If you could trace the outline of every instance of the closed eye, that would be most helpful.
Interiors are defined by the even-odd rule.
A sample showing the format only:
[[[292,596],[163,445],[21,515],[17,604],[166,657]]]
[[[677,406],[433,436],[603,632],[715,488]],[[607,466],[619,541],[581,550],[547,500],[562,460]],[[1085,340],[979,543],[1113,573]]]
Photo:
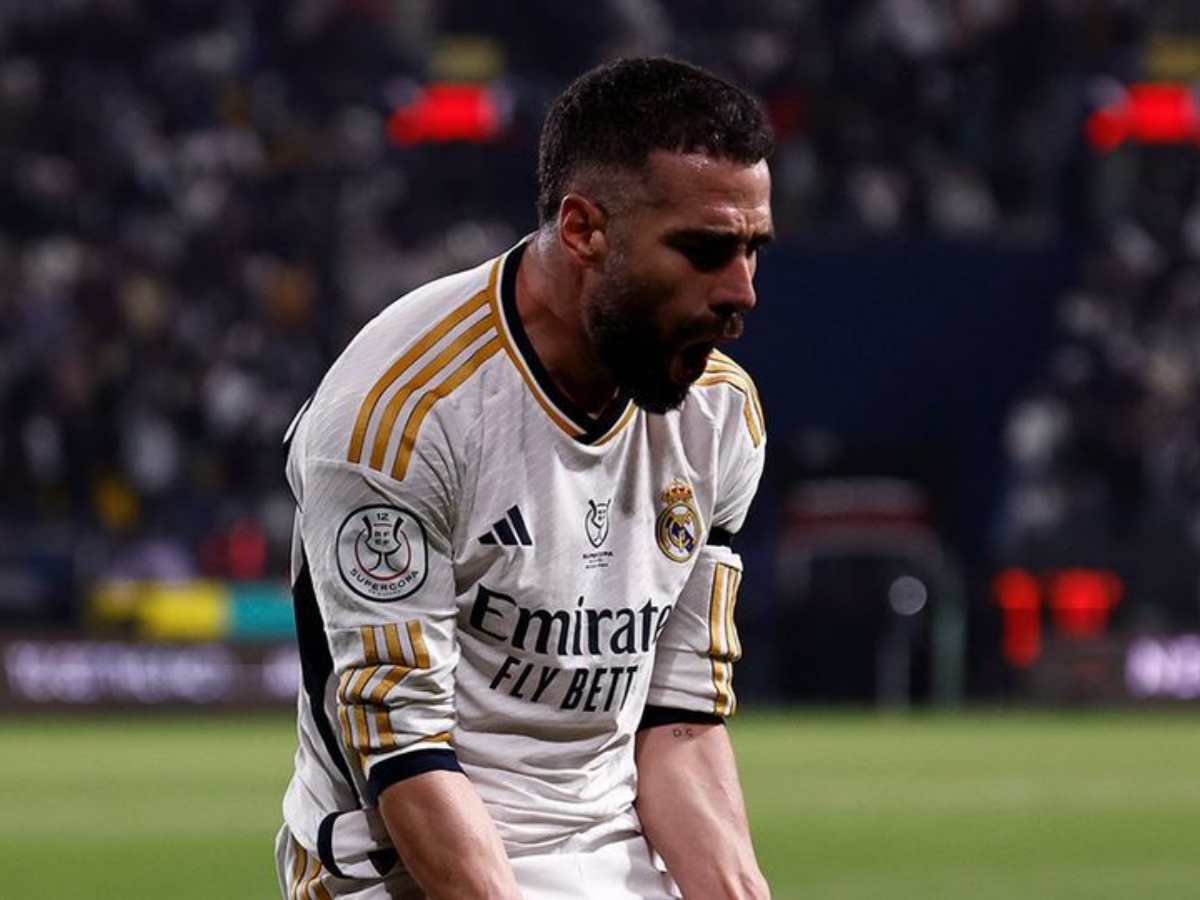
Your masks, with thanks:
[[[745,252],[747,257],[753,257],[772,237],[768,234],[759,234],[746,241],[736,234],[718,233],[699,231],[684,231],[666,236],[664,242],[682,255],[699,271],[706,272],[719,270],[729,263],[738,252]]]
[[[736,251],[736,243],[721,241],[705,241],[693,243],[685,243],[675,247],[699,271],[715,271],[720,269],[729,262]]]

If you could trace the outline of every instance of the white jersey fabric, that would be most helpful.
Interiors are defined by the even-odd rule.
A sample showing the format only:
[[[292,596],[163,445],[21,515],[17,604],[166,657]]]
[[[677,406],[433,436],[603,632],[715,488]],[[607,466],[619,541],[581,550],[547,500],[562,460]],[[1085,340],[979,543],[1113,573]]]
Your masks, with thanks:
[[[682,895],[662,864],[639,834],[583,852],[562,851],[513,857],[511,863],[523,900],[572,900],[576,898],[603,900],[677,900]],[[300,845],[284,825],[276,840],[276,864],[281,898],[290,900],[425,900],[426,894],[409,874],[398,868],[375,878],[343,878],[333,875],[321,862],[318,856]]]
[[[726,356],[716,353],[678,411],[656,416],[626,402],[602,422],[589,418],[556,389],[531,348],[516,311],[515,278],[524,243],[494,261],[429,284],[398,300],[364,328],[339,358],[291,428],[287,473],[297,504],[292,570],[303,671],[295,770],[284,800],[285,827],[333,878],[377,878],[399,866],[374,800],[385,786],[428,769],[460,766],[482,796],[511,859],[554,853],[589,853],[636,836],[634,736],[646,704],[725,716],[735,711],[731,669],[741,653],[733,616],[742,567],[727,538],[740,528],[762,472],[765,435],[761,406],[750,377]],[[612,896],[593,883],[578,895]]]

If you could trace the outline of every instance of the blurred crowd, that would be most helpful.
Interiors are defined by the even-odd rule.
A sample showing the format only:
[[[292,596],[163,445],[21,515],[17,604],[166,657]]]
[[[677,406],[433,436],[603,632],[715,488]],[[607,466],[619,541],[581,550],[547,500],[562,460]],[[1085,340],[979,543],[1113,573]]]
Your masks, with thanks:
[[[534,149],[543,109],[571,76],[615,54],[668,53],[711,67],[760,93],[781,138],[774,167],[777,228],[787,240],[929,235],[952,239],[1047,241],[1090,224],[1068,187],[1078,170],[1090,78],[1134,79],[1152,4],[1123,0],[765,0],[759,3],[614,0],[584,4],[526,0],[518,8],[464,0],[298,0],[292,3],[110,0],[7,0],[0,11],[0,561],[55,549],[82,580],[102,575],[259,577],[283,571],[293,505],[282,479],[281,435],[329,362],[363,322],[406,289],[502,250],[534,225]],[[1194,380],[1198,223],[1177,187],[1146,181],[1145,192],[1175,197],[1169,217],[1153,202],[1111,232],[1063,313],[1070,341],[1044,386],[1019,412],[1012,431],[1030,483],[1043,484],[1066,438],[1101,441],[1118,471],[1133,456],[1140,476],[1178,500],[1200,488],[1193,409],[1184,400]],[[503,132],[490,143],[397,147],[387,140],[387,115],[423,82],[466,79],[487,82],[502,100]],[[1020,500],[1012,532],[1050,522],[1044,492]],[[1112,395],[1140,409],[1127,425],[1096,424],[1113,413]],[[1168,168],[1195,194],[1192,161]]]
[[[1043,376],[1011,413],[1007,444],[1015,475],[1002,525],[1001,550],[1010,559],[1037,566],[1086,565],[1115,568],[1131,585],[1142,602],[1128,613],[1146,627],[1195,622],[1197,610],[1195,587],[1200,571],[1200,237],[1200,156],[1195,147],[1129,149],[1103,163],[1109,171],[1099,177],[1122,179],[1131,186],[1085,254],[1078,283],[1056,306],[1057,339]],[[1129,179],[1130,166],[1140,171],[1140,177]]]

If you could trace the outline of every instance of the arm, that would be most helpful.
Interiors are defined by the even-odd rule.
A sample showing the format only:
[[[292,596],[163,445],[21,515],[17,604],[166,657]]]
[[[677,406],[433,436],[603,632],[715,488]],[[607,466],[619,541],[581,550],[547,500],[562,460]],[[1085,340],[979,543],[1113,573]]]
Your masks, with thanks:
[[[756,861],[732,748],[724,725],[680,722],[642,729],[637,736],[638,799],[636,805],[647,839],[663,858],[686,898],[755,900],[770,897],[769,889]]]
[[[379,807],[390,835],[406,867],[431,900],[472,900],[477,897],[492,900],[515,900],[520,897],[513,872],[494,824],[473,786],[460,772],[432,771],[392,784],[379,796]]]
[[[453,746],[455,670],[459,659],[455,620],[456,608],[447,511],[452,505],[430,487],[440,481],[425,457],[418,457],[408,480],[400,485],[366,468],[323,458],[309,460],[305,471],[309,502],[301,515],[301,539],[312,573],[337,678],[336,719],[345,758],[364,804],[376,806],[403,865],[432,900],[514,900],[520,895],[498,831],[477,791],[459,767]]]
[[[755,858],[732,748],[722,720],[737,711],[732,672],[742,653],[734,613],[742,576],[742,561],[731,545],[743,523],[763,470],[765,430],[756,390],[746,374],[719,353],[707,378],[714,405],[724,396],[726,426],[720,431],[720,467],[711,524],[692,570],[659,639],[645,713],[635,746],[639,790],[636,805],[648,841],[662,856],[685,897],[700,900],[758,900],[769,897],[769,889]]]

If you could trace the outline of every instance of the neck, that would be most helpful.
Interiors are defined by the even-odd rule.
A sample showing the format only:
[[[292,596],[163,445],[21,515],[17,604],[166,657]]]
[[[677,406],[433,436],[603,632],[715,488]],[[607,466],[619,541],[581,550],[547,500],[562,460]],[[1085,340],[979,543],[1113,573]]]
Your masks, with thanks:
[[[570,265],[551,234],[538,231],[521,257],[516,280],[516,306],[526,333],[539,359],[559,389],[579,407],[593,416],[602,416],[617,399],[617,386],[601,362],[584,326],[582,299],[582,278],[576,269]]]

